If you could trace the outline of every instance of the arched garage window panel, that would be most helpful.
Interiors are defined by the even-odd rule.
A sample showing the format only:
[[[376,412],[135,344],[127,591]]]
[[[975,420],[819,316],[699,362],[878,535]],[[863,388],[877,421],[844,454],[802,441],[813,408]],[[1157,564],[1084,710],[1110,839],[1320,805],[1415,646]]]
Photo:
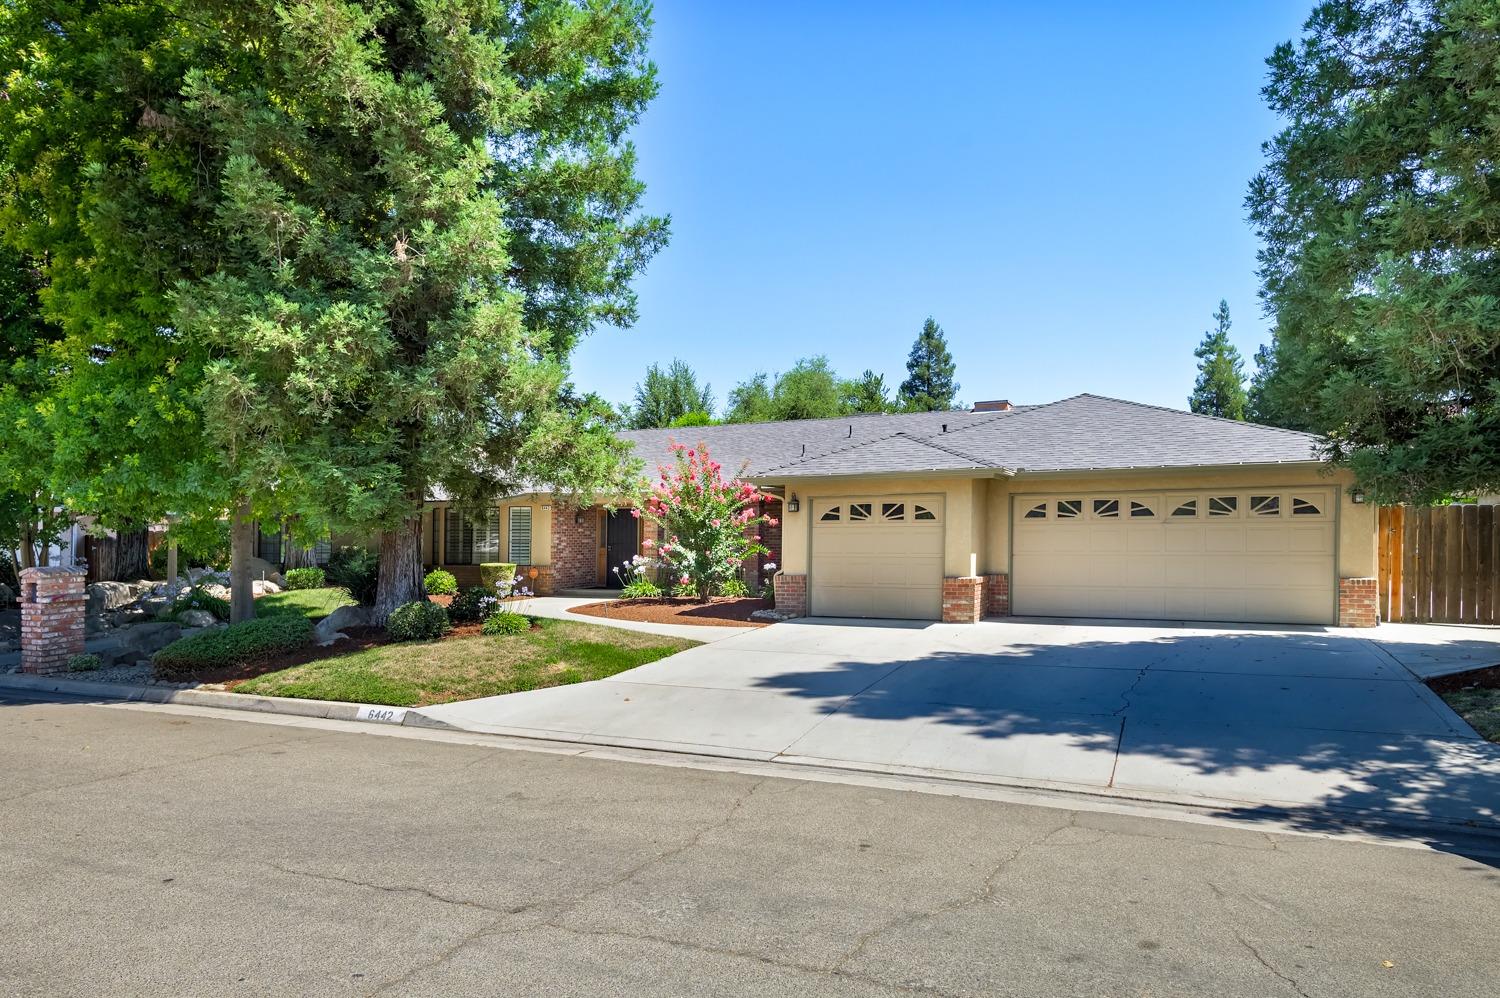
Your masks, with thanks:
[[[1252,514],[1258,517],[1274,517],[1280,515],[1280,495],[1250,495],[1250,509]]]
[[[1093,515],[1100,518],[1119,518],[1119,499],[1095,499],[1092,503]]]
[[[1208,500],[1208,512],[1210,517],[1226,517],[1235,516],[1238,511],[1238,497],[1233,495],[1224,496],[1210,496]]]
[[[1059,499],[1057,503],[1057,518],[1062,519],[1068,519],[1077,518],[1082,514],[1083,499]]]
[[[905,519],[905,503],[881,503],[881,510],[882,519],[888,521],[901,521]]]
[[[1044,501],[1035,505],[1025,513],[1024,518],[1029,519],[1041,519],[1047,517],[1047,508],[1048,504]]]
[[[1293,516],[1322,515],[1322,511],[1318,503],[1310,499],[1294,496],[1291,503],[1291,512]]]
[[[1198,515],[1198,501],[1196,498],[1180,500],[1177,505],[1173,508],[1171,515],[1174,518],[1196,518]]]
[[[935,521],[938,517],[928,508],[919,504],[914,504],[914,514],[913,519],[919,521]]]
[[[1133,518],[1152,518],[1156,515],[1152,505],[1145,501],[1139,500],[1131,500],[1129,514]]]
[[[837,522],[841,519],[842,506],[834,506],[825,511],[820,517],[820,521],[825,522]]]
[[[849,509],[849,521],[863,521],[871,519],[872,503],[865,503],[851,503]]]

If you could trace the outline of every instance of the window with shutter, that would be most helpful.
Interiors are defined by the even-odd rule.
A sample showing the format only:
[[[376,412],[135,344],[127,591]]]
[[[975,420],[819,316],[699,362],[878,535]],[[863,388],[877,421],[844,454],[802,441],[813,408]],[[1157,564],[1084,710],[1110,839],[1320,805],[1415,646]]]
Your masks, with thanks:
[[[520,565],[532,565],[532,509],[528,506],[513,506],[509,511],[508,561]]]

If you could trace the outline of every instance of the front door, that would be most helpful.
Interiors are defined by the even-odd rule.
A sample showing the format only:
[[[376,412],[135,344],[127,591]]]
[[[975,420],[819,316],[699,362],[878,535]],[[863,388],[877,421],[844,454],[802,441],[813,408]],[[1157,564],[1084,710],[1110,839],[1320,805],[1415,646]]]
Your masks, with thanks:
[[[623,564],[638,554],[638,543],[637,539],[638,521],[629,510],[617,510],[607,514],[606,527],[606,556],[604,586],[612,588],[622,586]]]

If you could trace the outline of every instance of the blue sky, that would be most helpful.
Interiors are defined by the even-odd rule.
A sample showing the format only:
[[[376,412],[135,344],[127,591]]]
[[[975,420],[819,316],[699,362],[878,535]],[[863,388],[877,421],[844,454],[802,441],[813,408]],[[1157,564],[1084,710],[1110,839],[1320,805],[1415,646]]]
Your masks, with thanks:
[[[824,352],[842,374],[872,368],[899,385],[910,344],[929,313],[943,326],[958,364],[961,402],[998,397],[1033,404],[1087,391],[1184,409],[1194,374],[1193,351],[1221,297],[1230,302],[1234,340],[1247,360],[1269,333],[1256,293],[1254,236],[1245,219],[1243,196],[1277,123],[1258,96],[1273,45],[1296,36],[1312,2],[1196,3],[719,3],[657,0],[653,49],[663,89],[634,134],[651,211],[672,214],[672,241],[638,280],[640,320],[631,330],[600,329],[574,357],[575,382],[616,402],[627,401],[649,362],[681,357],[711,383],[721,408],[731,386],[758,369],[783,370],[800,357]]]

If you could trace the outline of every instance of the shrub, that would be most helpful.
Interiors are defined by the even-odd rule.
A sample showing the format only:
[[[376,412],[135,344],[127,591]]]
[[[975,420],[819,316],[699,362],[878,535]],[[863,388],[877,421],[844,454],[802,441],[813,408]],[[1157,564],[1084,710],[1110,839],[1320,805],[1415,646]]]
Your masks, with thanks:
[[[167,679],[185,678],[201,671],[266,661],[310,644],[313,639],[313,623],[301,615],[280,615],[253,619],[221,629],[206,630],[181,639],[157,651],[152,659],[155,675]]]
[[[443,595],[455,595],[458,591],[457,580],[453,574],[445,570],[435,569],[426,575],[424,581],[425,590],[430,594]]]
[[[174,619],[182,613],[191,610],[204,610],[210,613],[218,620],[227,621],[232,613],[230,601],[211,594],[201,587],[181,590],[175,598],[169,610],[163,615]]]
[[[71,672],[78,672],[95,671],[101,668],[102,662],[98,655],[85,653],[71,656],[66,663],[67,670]]]
[[[679,583],[673,585],[671,591],[672,598],[691,599],[695,599],[699,598],[699,593],[696,587],[689,583]]]
[[[297,590],[323,588],[326,583],[326,576],[324,570],[318,567],[305,567],[288,570],[284,575],[287,590]]]
[[[652,581],[642,576],[638,576],[623,586],[621,592],[621,599],[651,599],[660,598],[663,594],[662,589]]]
[[[742,579],[730,579],[720,584],[718,594],[724,597],[747,597],[751,594],[749,588]]]
[[[391,637],[398,641],[427,640],[439,638],[451,628],[448,611],[440,605],[429,601],[420,601],[403,605],[392,612],[387,624],[387,630]]]
[[[530,619],[523,614],[507,611],[499,611],[486,618],[482,626],[482,633],[486,635],[516,635],[524,633],[530,629],[531,623]]]
[[[479,566],[481,583],[486,588],[494,591],[497,585],[503,584],[508,587],[513,584],[516,578],[518,565],[511,563],[484,563]]]
[[[373,605],[377,591],[379,560],[377,554],[359,546],[340,547],[330,558],[325,574],[328,584],[345,589],[353,599],[362,605]]]
[[[463,590],[456,595],[448,608],[448,615],[451,621],[458,623],[475,623],[483,620],[498,609],[500,601],[495,591],[484,587],[470,587]]]

